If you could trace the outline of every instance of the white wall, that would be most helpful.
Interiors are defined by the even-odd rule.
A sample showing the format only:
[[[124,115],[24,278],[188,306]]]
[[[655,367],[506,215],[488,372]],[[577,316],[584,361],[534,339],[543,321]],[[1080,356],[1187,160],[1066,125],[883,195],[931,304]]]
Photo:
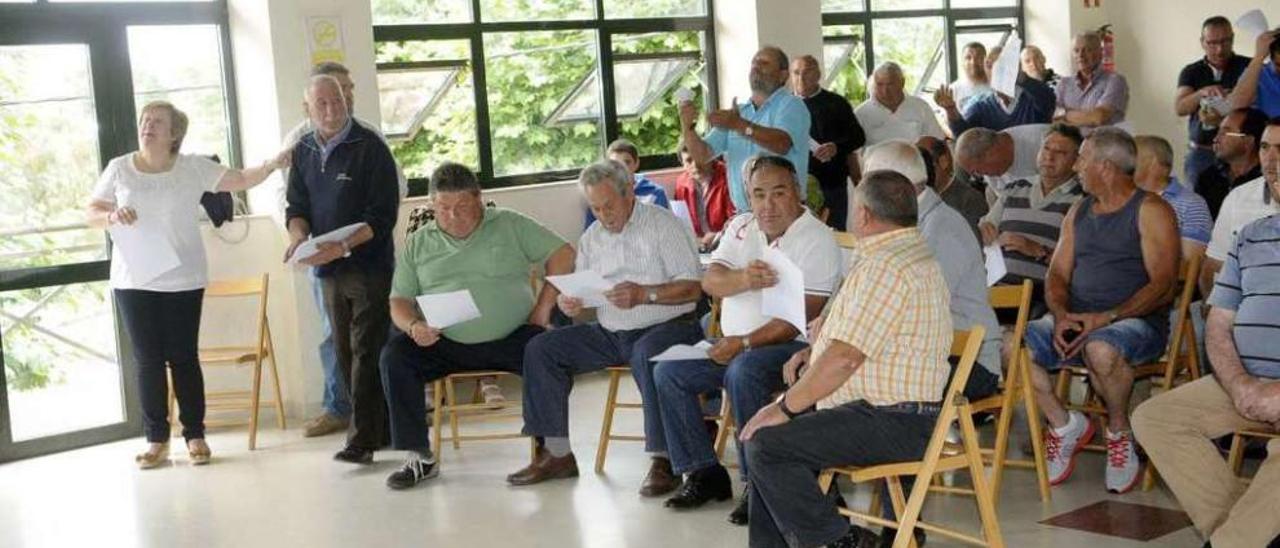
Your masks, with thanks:
[[[1187,142],[1186,120],[1175,115],[1173,108],[1178,75],[1183,67],[1204,56],[1198,41],[1203,20],[1214,15],[1222,15],[1233,21],[1248,10],[1261,8],[1274,28],[1280,21],[1280,2],[1260,2],[1256,0],[1218,0],[1211,2],[1200,0],[1104,0],[1101,7],[1084,9],[1081,2],[1064,0],[1036,0],[1025,3],[1029,42],[1043,46],[1050,65],[1061,74],[1070,74],[1070,39],[1074,33],[1110,24],[1116,37],[1115,43],[1117,71],[1125,76],[1130,88],[1130,99],[1126,119],[1132,122],[1136,132],[1160,135],[1173,143],[1178,160],[1175,172],[1181,175],[1181,159],[1185,154]],[[1236,36],[1235,49],[1240,55],[1253,56],[1254,44],[1250,37]],[[1066,28],[1054,22],[1070,20],[1070,27]],[[1062,17],[1069,10],[1069,18]]]
[[[716,48],[720,106],[726,109],[736,96],[740,103],[748,100],[751,94],[748,77],[752,57],[762,46],[773,45],[782,48],[791,58],[808,53],[822,60],[821,8],[819,0],[734,0],[727,2],[717,2],[715,16]]]

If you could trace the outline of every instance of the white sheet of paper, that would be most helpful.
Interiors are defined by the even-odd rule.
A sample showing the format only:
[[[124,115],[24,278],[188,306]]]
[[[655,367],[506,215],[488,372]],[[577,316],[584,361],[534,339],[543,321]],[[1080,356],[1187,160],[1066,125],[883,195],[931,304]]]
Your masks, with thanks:
[[[1241,15],[1235,23],[1237,31],[1245,44],[1252,44],[1262,32],[1266,32],[1270,28],[1266,17],[1260,9],[1253,9]]]
[[[1203,105],[1215,111],[1220,115],[1225,116],[1230,113],[1232,109],[1230,100],[1227,97],[1220,96],[1216,97],[1207,97],[1201,100]]]
[[[987,283],[988,287],[993,286],[1007,274],[1007,268],[1002,250],[998,244],[994,243],[984,248],[985,263],[987,275]]]
[[[681,200],[670,201],[671,210],[674,215],[681,219],[690,231],[691,233],[695,233],[691,213],[687,204]]]
[[[821,147],[821,144],[811,137],[809,139],[809,148],[810,152],[816,154],[818,149]]]
[[[671,347],[659,354],[651,358],[651,362],[668,361],[699,360],[704,360],[709,359],[708,350],[712,347],[712,343],[704,340],[694,345],[678,344]]]
[[[789,323],[798,329],[802,336],[807,336],[807,324],[805,312],[804,279],[802,270],[778,249],[767,248],[761,259],[776,271],[779,281],[773,286],[762,290],[761,311],[763,315],[780,319]]]
[[[568,274],[547,276],[547,281],[551,283],[562,293],[568,296],[583,300],[583,306],[589,308],[602,306],[607,303],[604,293],[613,288],[614,284],[605,279],[597,272],[590,270],[585,270]]]
[[[164,235],[165,231],[145,230],[146,221],[141,215],[133,225],[113,225],[108,229],[113,244],[123,257],[126,268],[135,282],[142,284],[149,282],[181,265],[181,261],[173,244],[163,236],[157,237],[157,233]]]
[[[991,82],[992,89],[1013,98],[1016,93],[1016,84],[1020,63],[1020,54],[1022,43],[1017,33],[1013,33],[1009,37],[992,69]]]
[[[691,90],[682,86],[673,93],[678,103],[692,102],[695,97],[695,93]]]
[[[428,326],[438,329],[444,329],[482,316],[470,291],[465,289],[450,292],[422,295],[416,299]]]
[[[297,264],[302,260],[310,257],[319,252],[318,244],[326,242],[335,242],[343,240],[349,237],[358,231],[365,223],[355,223],[334,230],[330,232],[312,237],[305,241],[297,247],[290,259],[290,264]]]

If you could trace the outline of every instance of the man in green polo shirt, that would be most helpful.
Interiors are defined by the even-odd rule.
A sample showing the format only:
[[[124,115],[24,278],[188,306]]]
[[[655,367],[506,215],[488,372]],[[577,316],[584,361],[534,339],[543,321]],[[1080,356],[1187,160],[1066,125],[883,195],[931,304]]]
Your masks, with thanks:
[[[423,385],[452,373],[473,370],[498,370],[522,373],[523,348],[530,339],[547,328],[558,295],[552,284],[544,284],[536,299],[528,281],[531,265],[542,263],[548,275],[572,272],[576,253],[564,239],[536,221],[510,209],[484,207],[477,178],[467,167],[447,162],[434,171],[429,182],[436,218],[410,236],[397,260],[390,299],[391,319],[399,332],[391,337],[381,353],[380,367],[391,419],[393,447],[409,452],[403,468],[387,477],[387,485],[394,489],[407,489],[437,474],[436,461],[430,450]],[[416,303],[416,296],[469,290],[482,316],[441,330],[430,325]]]

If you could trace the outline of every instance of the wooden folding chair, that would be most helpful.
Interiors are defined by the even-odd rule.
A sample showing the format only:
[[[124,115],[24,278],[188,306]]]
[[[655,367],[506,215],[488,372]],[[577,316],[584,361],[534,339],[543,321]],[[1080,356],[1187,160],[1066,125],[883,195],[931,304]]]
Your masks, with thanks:
[[[1198,347],[1190,317],[1190,307],[1200,270],[1201,257],[1193,257],[1182,262],[1179,277],[1181,286],[1176,296],[1174,320],[1170,330],[1170,339],[1165,355],[1151,363],[1133,365],[1134,382],[1149,378],[1153,383],[1153,390],[1165,392],[1173,388],[1180,375],[1185,373],[1187,380],[1198,380],[1200,372]],[[1056,381],[1055,391],[1066,409],[1080,411],[1092,420],[1098,421],[1097,432],[1105,433],[1107,412],[1104,404],[1091,385],[1086,383],[1084,403],[1075,404],[1070,399],[1070,385],[1073,378],[1088,379],[1087,366],[1068,366],[1059,371]],[[1154,468],[1149,462],[1144,472],[1143,489],[1150,490],[1155,483]],[[1089,443],[1084,449],[1093,451],[1106,452],[1106,445]]]
[[[199,348],[198,353],[201,366],[236,366],[252,364],[252,389],[246,390],[206,391],[206,408],[211,411],[249,410],[249,450],[255,450],[259,418],[259,408],[263,404],[274,406],[279,428],[283,430],[287,427],[267,310],[268,304],[269,276],[265,273],[258,277],[212,282],[205,288],[204,299],[258,297],[257,332],[256,340],[252,345],[205,347]],[[262,402],[260,396],[264,361],[268,362],[274,393],[274,401]],[[174,402],[174,392],[172,388],[172,374],[170,370],[169,379],[169,404],[171,421],[176,419],[173,412]],[[243,421],[207,421],[208,426],[239,425]]]
[[[644,435],[613,434],[613,423],[616,409],[643,409],[642,402],[619,401],[618,393],[622,377],[630,374],[630,366],[624,364],[605,368],[609,378],[609,382],[595,462],[595,471],[598,475],[603,472],[610,442],[615,441],[645,441]],[[720,414],[705,416],[703,420],[715,420],[719,425],[714,444],[717,458],[722,461],[727,439],[727,432],[734,427],[728,396],[722,391]],[[720,335],[719,317],[720,305],[718,298],[712,302],[712,320],[708,328],[708,334],[713,337]]]
[[[1275,439],[1280,438],[1280,432],[1242,429],[1238,430],[1234,433],[1228,456],[1228,463],[1231,469],[1236,476],[1241,476],[1245,444],[1250,439]]]
[[[897,521],[881,518],[876,510],[877,501],[869,513],[838,507],[840,514],[872,524],[896,528],[898,532],[893,544],[894,548],[914,547],[913,528],[918,528],[970,544],[1000,548],[1004,546],[999,527],[993,494],[986,478],[971,406],[962,393],[977,357],[985,331],[982,326],[975,326],[971,331],[955,331],[951,353],[961,357],[942,404],[941,411],[922,460],[861,467],[841,467],[826,469],[819,475],[819,486],[825,493],[838,475],[845,476],[855,483],[886,481]],[[935,473],[965,468],[969,471],[982,528],[982,538],[919,520],[920,512],[931,489],[929,480]],[[953,423],[959,421],[962,445],[946,443],[946,438]],[[901,476],[914,476],[922,480],[915,482],[909,497],[904,501]]]

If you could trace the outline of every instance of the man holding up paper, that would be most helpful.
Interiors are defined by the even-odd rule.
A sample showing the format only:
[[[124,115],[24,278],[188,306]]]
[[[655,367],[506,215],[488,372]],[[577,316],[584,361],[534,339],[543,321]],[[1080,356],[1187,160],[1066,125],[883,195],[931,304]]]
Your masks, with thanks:
[[[548,327],[557,292],[552,284],[544,284],[536,299],[529,285],[530,266],[541,263],[548,274],[562,274],[572,269],[575,251],[561,237],[531,218],[504,208],[485,208],[477,178],[468,168],[454,163],[444,163],[429,178],[436,217],[410,236],[397,262],[390,298],[391,319],[398,331],[383,349],[380,361],[382,381],[391,418],[392,446],[408,453],[403,468],[387,477],[387,485],[394,489],[407,489],[436,474],[436,461],[430,450],[423,385],[452,373],[473,370],[497,370],[521,373],[525,344]]]
[[[729,473],[717,462],[712,437],[704,427],[698,395],[726,387],[737,424],[743,424],[770,400],[771,395],[784,387],[781,367],[793,354],[807,347],[802,329],[784,319],[766,315],[762,310],[772,297],[766,288],[779,287],[782,260],[800,269],[804,291],[795,297],[803,300],[804,320],[816,318],[840,279],[841,254],[830,229],[802,205],[795,166],[783,157],[761,156],[748,162],[748,188],[753,213],[736,216],[729,224],[704,279],[703,288],[709,295],[722,299],[721,328],[725,335],[708,350],[709,360],[659,362],[655,368],[655,378],[674,471],[688,476],[679,492],[664,504],[677,510],[699,507],[711,500],[725,500],[732,496]],[[735,524],[747,523],[746,497],[729,518]],[[745,481],[748,469],[741,467],[741,476]],[[737,461],[746,463],[742,453]]]
[[[597,219],[580,238],[576,264],[577,271],[591,270],[615,284],[603,295],[607,302],[597,309],[598,322],[557,329],[535,337],[525,349],[524,433],[542,439],[530,465],[506,478],[512,485],[528,485],[578,475],[577,463],[570,449],[568,400],[574,376],[616,365],[629,364],[641,393],[644,412],[645,448],[654,458],[640,491],[643,496],[658,496],[676,489],[677,481],[672,475],[649,358],[676,344],[691,344],[701,339],[702,333],[693,316],[696,301],[701,297],[699,263],[693,233],[671,212],[635,199],[632,180],[623,164],[607,159],[583,169],[578,183]],[[584,307],[583,299],[559,296],[559,308],[570,317],[578,316]]]
[[[385,412],[377,366],[378,354],[386,340],[389,318],[386,301],[389,292],[394,260],[391,232],[395,225],[399,200],[396,166],[388,148],[374,132],[352,122],[339,82],[331,75],[320,75],[310,78],[304,96],[314,130],[304,135],[294,149],[287,191],[286,223],[291,243],[284,258],[289,261],[306,239],[355,224],[363,225],[345,238],[317,244],[315,253],[297,261],[315,268],[315,274],[323,283],[324,311],[328,316],[339,366],[351,389],[352,412],[346,445],[334,458],[341,461],[364,464],[371,462],[373,451],[385,442]]]

